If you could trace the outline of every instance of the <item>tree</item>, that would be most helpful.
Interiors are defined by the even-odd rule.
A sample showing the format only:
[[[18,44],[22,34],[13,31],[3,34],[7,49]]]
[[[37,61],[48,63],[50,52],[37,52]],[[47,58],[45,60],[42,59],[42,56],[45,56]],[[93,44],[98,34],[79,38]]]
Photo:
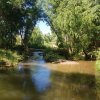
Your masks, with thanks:
[[[53,33],[47,33],[49,34],[45,34],[44,37],[44,45],[47,47],[51,47],[52,48],[56,47],[57,49],[57,38],[55,34]]]
[[[40,48],[44,46],[44,38],[42,33],[38,27],[35,27],[31,35],[30,36],[28,44],[28,46],[36,48]]]
[[[99,2],[98,2],[94,0],[61,0],[48,0],[47,4],[46,4],[45,8],[44,8],[47,15],[47,20],[50,25],[51,25],[52,29],[55,33],[57,35],[58,41],[58,46],[63,48],[67,48],[68,51],[70,55],[73,55],[78,54],[78,53],[83,51],[87,59],[88,57],[89,52],[90,52],[97,47],[96,46],[94,43],[98,38],[97,35],[99,35],[100,25],[100,6]]]
[[[36,4],[37,4],[36,0],[24,0],[26,1],[22,4],[22,8],[24,13],[23,14],[23,18],[22,16],[23,20],[24,25],[23,23],[22,26],[20,30],[20,32],[21,36],[25,37],[23,39],[23,43],[26,47],[28,42],[28,41],[31,34],[34,28],[39,17],[39,9],[38,9]]]
[[[18,31],[20,19],[21,17],[21,11],[18,7],[13,5],[12,2],[13,1],[7,0],[1,0],[0,3],[0,36],[1,44],[0,42],[1,47],[7,47],[5,48],[13,47],[15,43],[15,39],[16,41],[15,37]]]
[[[39,10],[37,6],[37,2],[36,1],[38,0],[1,0],[0,3],[0,36],[1,46],[8,48],[10,48],[14,46],[15,46],[16,40],[16,35],[20,34],[22,39],[22,45],[26,47],[30,36],[32,32],[39,17]]]

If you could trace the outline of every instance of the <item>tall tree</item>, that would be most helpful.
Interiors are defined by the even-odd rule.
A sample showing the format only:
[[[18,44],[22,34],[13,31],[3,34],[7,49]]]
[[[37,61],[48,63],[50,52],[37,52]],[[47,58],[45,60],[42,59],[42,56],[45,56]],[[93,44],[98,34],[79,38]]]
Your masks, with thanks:
[[[36,48],[40,48],[44,46],[44,38],[42,33],[38,27],[35,27],[31,35],[30,36],[29,40],[28,45],[29,46]]]
[[[0,3],[0,36],[1,44],[0,42],[1,46],[8,47],[12,47],[15,43],[15,37],[18,31],[19,23],[20,23],[21,13],[20,9],[16,6],[14,6],[10,0],[1,0]]]
[[[28,41],[33,29],[34,29],[34,28],[39,17],[39,9],[37,7],[37,2],[36,1],[38,0],[24,0],[26,1],[22,4],[23,18],[22,16],[23,20],[22,27],[21,26],[20,32],[23,37],[24,37],[23,40],[24,45],[27,45]]]
[[[22,38],[22,42],[24,46],[26,46],[28,42],[29,36],[31,35],[33,28],[34,28],[39,16],[39,10],[37,6],[37,2],[36,1],[38,0],[1,0],[0,3],[0,42],[1,42],[0,44],[5,47],[9,47],[9,48],[14,46],[15,45],[16,37],[15,39],[16,35],[16,34],[20,34]]]
[[[88,53],[96,47],[95,43],[94,43],[98,37],[100,33],[100,5],[98,1],[94,0],[61,0],[48,0],[48,1],[45,6],[45,11],[48,16],[48,18],[47,19],[51,26],[53,31],[54,31],[58,38],[58,46],[60,47],[67,48],[69,53],[72,55],[76,53],[78,53],[82,51],[84,52],[85,56],[88,56]]]

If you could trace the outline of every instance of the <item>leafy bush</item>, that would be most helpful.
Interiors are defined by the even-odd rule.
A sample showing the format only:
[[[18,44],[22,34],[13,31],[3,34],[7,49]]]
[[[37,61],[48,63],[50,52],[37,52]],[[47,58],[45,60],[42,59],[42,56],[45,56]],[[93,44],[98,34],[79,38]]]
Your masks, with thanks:
[[[52,62],[57,61],[61,59],[66,59],[62,56],[58,55],[58,54],[51,51],[47,52],[49,53],[46,53],[44,57],[47,62]]]
[[[100,47],[99,50],[97,52],[97,57],[96,66],[97,74],[98,72],[100,76]]]
[[[9,50],[0,50],[0,64],[6,64],[10,66],[12,66],[16,65],[21,58],[22,57],[18,55],[17,52],[13,52]]]
[[[99,48],[95,55],[96,55],[96,57],[99,61],[100,59],[100,48]]]

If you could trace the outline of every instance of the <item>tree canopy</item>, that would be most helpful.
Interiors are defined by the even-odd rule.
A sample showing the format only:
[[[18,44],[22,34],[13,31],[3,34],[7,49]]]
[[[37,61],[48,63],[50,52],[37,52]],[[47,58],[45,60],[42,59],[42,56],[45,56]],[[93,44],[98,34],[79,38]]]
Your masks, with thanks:
[[[39,17],[39,8],[37,7],[37,3],[36,1],[38,0],[1,0],[0,3],[0,38],[1,36],[0,41],[0,46],[6,47],[10,48],[8,47],[13,47],[15,45],[16,37],[15,39],[16,35],[16,34],[20,34],[22,38],[22,41],[23,45],[27,45],[28,40],[29,36],[32,32],[33,28],[34,28],[37,21]]]
[[[91,52],[95,50],[96,50],[97,47],[100,46],[99,42],[100,40],[100,1],[98,0],[1,0],[0,3],[0,47],[7,48],[12,48],[15,46],[16,42],[16,36],[20,35],[21,37],[21,44],[26,48],[32,41],[36,44],[40,44],[40,42],[39,41],[35,41],[37,37],[34,36],[40,32],[35,30],[38,30],[35,28],[37,21],[42,20],[47,22],[47,24],[51,26],[52,32],[53,33],[55,33],[57,38],[56,41],[58,47],[61,48],[66,48],[66,49],[69,54],[69,55],[73,56],[76,54],[78,54],[83,52],[88,59],[88,55],[91,55]],[[39,33],[38,37],[41,41],[41,37]],[[45,39],[48,38],[48,40],[49,40],[48,36],[46,36]]]
[[[47,14],[48,18],[47,17],[48,22],[51,26],[53,31],[57,35],[58,39],[58,46],[63,48],[67,48],[68,52],[72,55],[80,52],[81,51],[82,51],[86,54],[84,55],[88,55],[88,53],[97,47],[96,42],[98,40],[100,40],[100,4],[99,0],[47,0],[49,1],[45,1],[45,5],[44,10],[45,8],[45,13]]]

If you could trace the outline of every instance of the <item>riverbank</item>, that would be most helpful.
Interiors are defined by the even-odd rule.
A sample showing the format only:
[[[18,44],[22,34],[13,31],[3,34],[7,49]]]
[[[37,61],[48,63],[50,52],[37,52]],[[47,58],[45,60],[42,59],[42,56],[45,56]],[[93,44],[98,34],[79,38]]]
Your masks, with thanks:
[[[100,48],[97,48],[99,49],[95,51],[95,50],[91,52],[88,53],[87,56],[82,52],[74,54],[69,54],[66,49],[45,49],[44,52],[45,56],[44,54],[44,59],[47,61],[45,62],[56,63],[66,62],[66,60],[79,61],[79,60],[88,61],[95,61],[100,59]]]
[[[16,66],[21,58],[22,58],[21,55],[20,55],[15,51],[8,50],[0,49],[0,67],[7,67]]]

